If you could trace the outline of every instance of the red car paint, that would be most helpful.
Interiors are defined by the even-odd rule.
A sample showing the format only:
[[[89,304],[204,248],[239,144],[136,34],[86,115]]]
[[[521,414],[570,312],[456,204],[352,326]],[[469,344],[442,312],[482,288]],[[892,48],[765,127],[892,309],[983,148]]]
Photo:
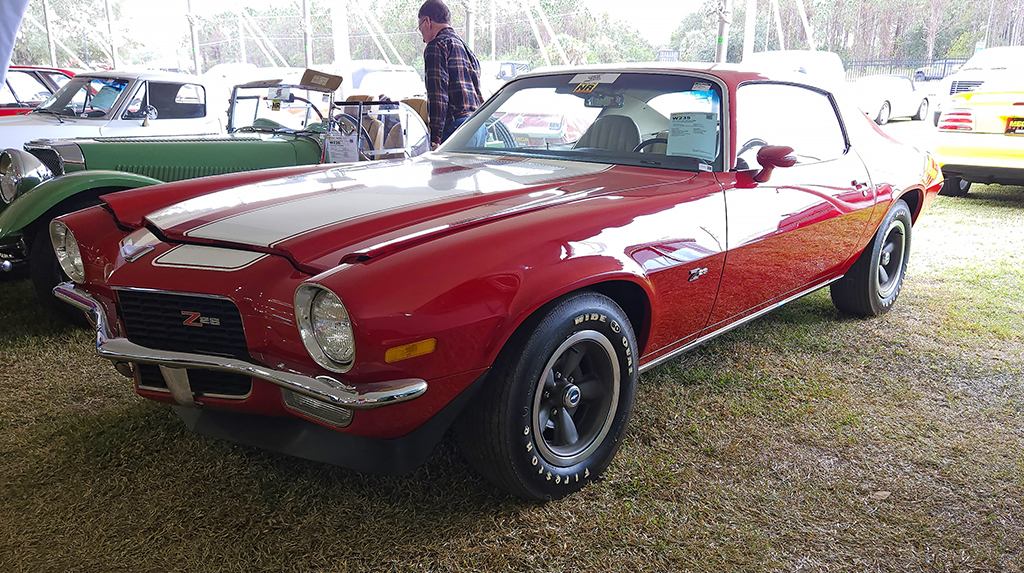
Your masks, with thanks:
[[[909,203],[915,219],[937,193],[942,181],[927,155],[877,135],[863,115],[843,112],[844,130],[852,149],[834,160],[776,168],[767,182],[754,182],[749,171],[735,171],[737,141],[725,138],[725,170],[692,172],[635,165],[576,164],[570,161],[449,153],[434,154],[408,161],[347,166],[315,166],[228,175],[157,186],[104,196],[105,205],[62,217],[78,239],[85,262],[85,290],[117,317],[114,289],[122,287],[222,296],[234,302],[241,314],[250,356],[260,364],[314,377],[325,372],[309,356],[299,337],[292,300],[298,285],[312,281],[340,295],[352,319],[357,359],[353,368],[339,377],[354,387],[383,381],[411,378],[426,380],[428,391],[412,401],[356,412],[351,424],[337,432],[382,439],[400,438],[427,422],[489,368],[514,331],[542,306],[566,293],[589,287],[619,294],[628,303],[640,350],[639,368],[844,275],[869,242],[890,206],[901,197]],[[182,245],[212,245],[268,255],[230,273],[158,266],[153,262]],[[255,378],[250,396],[240,400],[199,398],[206,408],[291,417],[274,385]],[[699,71],[724,85],[727,134],[736,132],[737,106],[731,103],[740,84],[767,79],[756,73],[712,66]],[[163,238],[150,253],[127,263],[118,245],[131,230],[146,226]],[[388,349],[430,338],[436,339],[436,352],[391,364],[384,357]],[[541,182],[520,181],[506,173],[517,166],[548,174]],[[296,214],[305,202],[308,221],[274,219],[273,213]],[[174,404],[170,394],[139,389],[144,397]],[[353,203],[367,206],[355,216],[343,213]],[[282,229],[265,229],[260,223],[277,222]],[[396,206],[375,208],[393,198]],[[289,235],[288,226],[305,227]]]

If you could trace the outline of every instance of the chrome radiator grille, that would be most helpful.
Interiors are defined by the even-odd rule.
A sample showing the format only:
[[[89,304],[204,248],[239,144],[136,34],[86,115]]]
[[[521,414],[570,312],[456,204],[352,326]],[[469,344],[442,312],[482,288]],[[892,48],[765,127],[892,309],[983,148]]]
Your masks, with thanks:
[[[50,148],[30,148],[28,151],[47,167],[51,171],[55,177],[63,175],[63,171],[62,164],[57,152]]]

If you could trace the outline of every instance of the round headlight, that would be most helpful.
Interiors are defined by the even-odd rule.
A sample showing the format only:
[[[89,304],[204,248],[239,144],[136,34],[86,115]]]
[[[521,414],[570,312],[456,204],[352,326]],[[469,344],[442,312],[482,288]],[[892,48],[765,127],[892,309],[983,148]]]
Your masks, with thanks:
[[[70,229],[62,221],[55,220],[50,223],[50,236],[57,260],[65,273],[74,281],[80,283],[85,281],[84,263],[81,254],[78,243]]]
[[[33,188],[42,182],[52,178],[53,173],[34,156],[26,152],[12,148],[4,150],[0,155],[0,199],[9,204],[19,195]]]
[[[351,324],[347,311],[339,298],[332,292],[323,290],[314,298],[311,312],[314,334],[320,346],[331,359],[339,363],[350,363],[354,354]]]
[[[350,369],[354,361],[354,337],[351,321],[347,310],[338,296],[331,291],[319,285],[310,283],[302,285],[295,292],[295,311],[300,335],[307,350],[317,363],[330,370],[337,372],[344,372]]]

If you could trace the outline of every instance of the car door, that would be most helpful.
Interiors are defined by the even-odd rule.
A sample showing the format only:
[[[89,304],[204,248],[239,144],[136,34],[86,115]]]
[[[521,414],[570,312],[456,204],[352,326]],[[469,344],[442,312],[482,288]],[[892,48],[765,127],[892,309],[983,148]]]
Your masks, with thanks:
[[[139,83],[132,94],[127,98],[118,116],[101,129],[102,136],[151,135],[155,136],[215,133],[220,131],[220,126],[217,121],[208,116],[205,87],[197,84],[170,82],[145,81]]]
[[[833,279],[859,248],[875,200],[874,191],[862,160],[850,146],[832,98],[827,93],[800,85],[762,82],[741,85],[737,90],[736,113],[737,170],[720,174],[726,196],[728,248],[720,291],[709,324],[710,330],[774,305]],[[792,146],[797,163],[790,168],[776,168],[766,183],[753,183],[739,173],[746,169],[758,169],[757,152],[764,145]]]
[[[632,239],[625,253],[642,267],[658,297],[652,310],[652,328],[644,359],[658,359],[696,339],[706,324],[714,304],[725,259],[726,233],[725,204],[721,185],[712,173],[704,172],[686,180],[649,187],[630,193],[645,197],[646,213],[635,217],[629,225],[628,236]]]
[[[912,81],[907,77],[899,76],[894,79],[894,98],[898,103],[894,102],[892,117],[913,117],[917,112],[921,101],[917,98]]]

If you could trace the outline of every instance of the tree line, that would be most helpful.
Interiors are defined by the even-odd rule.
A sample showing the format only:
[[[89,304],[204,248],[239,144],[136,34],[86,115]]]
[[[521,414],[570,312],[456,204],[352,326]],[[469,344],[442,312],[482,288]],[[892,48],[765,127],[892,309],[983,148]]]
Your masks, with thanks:
[[[667,45],[652,45],[636,28],[589,9],[586,0],[476,0],[475,50],[481,59],[528,62],[533,66],[563,63],[562,54],[573,64],[656,60],[659,49],[678,50],[680,60],[711,61],[715,54],[721,0],[709,0],[680,22]],[[837,52],[846,60],[962,57],[971,55],[977,47],[1024,44],[1024,0],[804,0],[816,48]],[[285,65],[299,67],[306,65],[301,4],[295,0],[255,9],[240,1],[237,9],[217,12],[198,10],[194,17],[204,70],[219,63],[247,62],[262,66]],[[148,22],[138,14],[125,18],[126,0],[112,0],[119,64],[192,70],[191,41],[184,6],[177,21]],[[110,67],[110,44],[104,3],[98,0],[49,0],[51,30],[62,45],[56,52],[58,66],[80,68]],[[375,0],[348,4],[347,15],[352,59],[382,59],[372,33],[375,27],[362,17],[372,13],[404,62],[422,70],[422,41],[416,29],[415,14],[422,0]],[[772,0],[757,0],[754,51],[811,48],[795,0],[777,0],[777,19]],[[44,65],[51,63],[41,0],[33,0],[17,37],[12,63]],[[314,65],[336,62],[331,12],[342,4],[336,0],[311,2],[311,43]],[[728,61],[742,60],[746,0],[732,0]],[[148,26],[180,27],[180,39],[170,58],[165,47],[152,43]],[[465,36],[467,32],[465,3],[452,1],[453,25]],[[253,37],[254,26],[277,53],[266,54]],[[547,27],[541,25],[539,5],[562,49],[557,51]],[[492,46],[492,4],[494,29]]]

